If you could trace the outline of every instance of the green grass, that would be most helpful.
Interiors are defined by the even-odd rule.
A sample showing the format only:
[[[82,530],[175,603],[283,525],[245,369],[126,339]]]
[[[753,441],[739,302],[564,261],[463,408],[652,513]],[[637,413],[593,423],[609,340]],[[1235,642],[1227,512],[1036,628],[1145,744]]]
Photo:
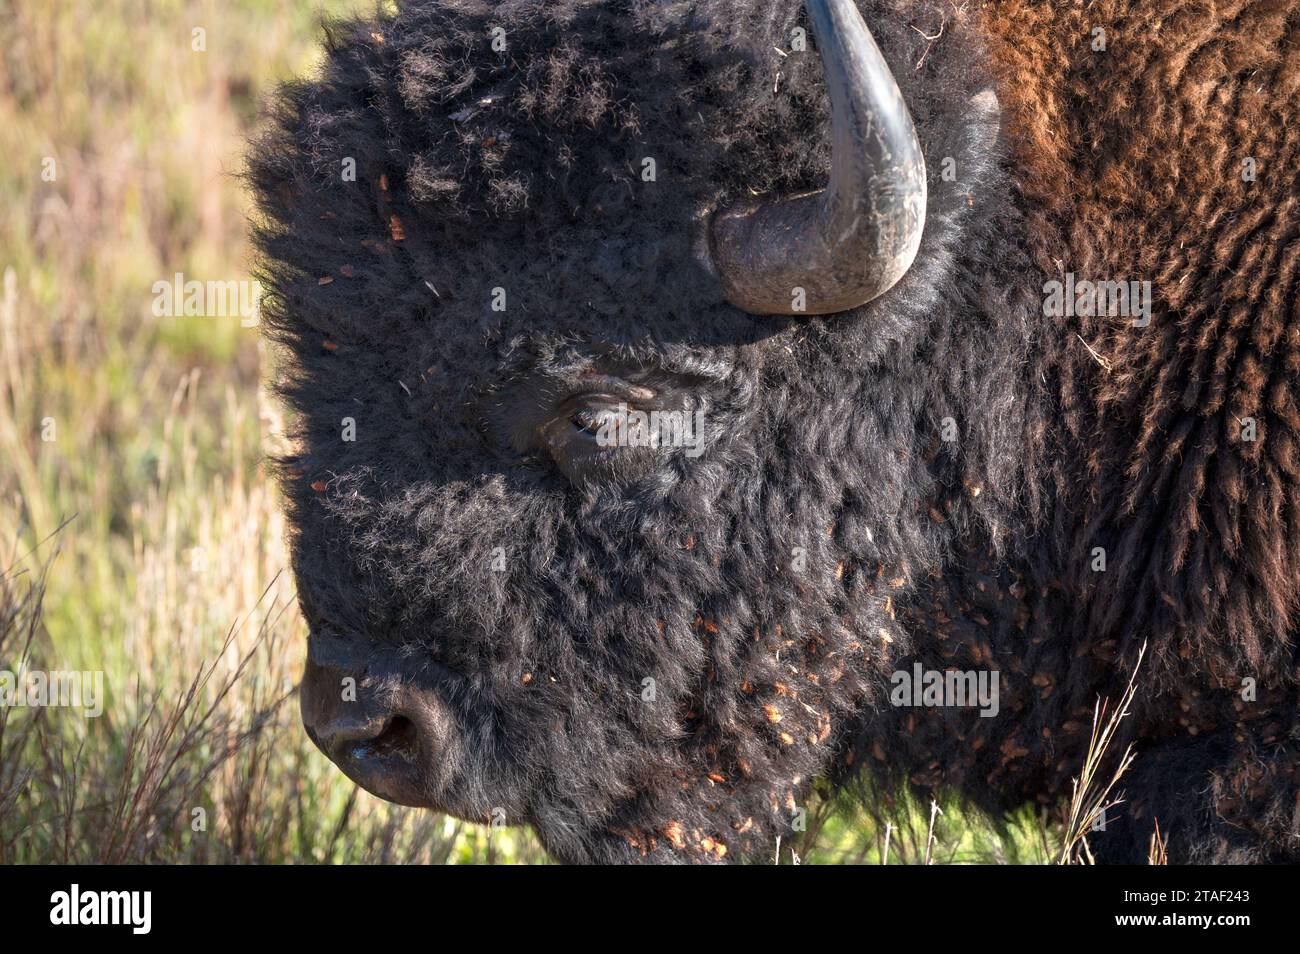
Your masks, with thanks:
[[[284,526],[261,460],[284,445],[280,413],[261,387],[268,358],[256,332],[233,318],[155,318],[151,285],[178,272],[204,281],[249,278],[245,198],[236,175],[259,104],[279,80],[311,70],[317,59],[317,11],[297,2],[265,0],[7,0],[0,18],[0,276],[0,667],[104,670],[108,693],[105,715],[87,720],[64,710],[0,709],[0,861],[540,863],[545,856],[529,832],[483,828],[383,803],[356,789],[315,751],[298,725],[296,697],[305,635],[285,569]],[[932,846],[935,861],[1045,860],[1040,825],[1032,818],[998,834],[953,813],[942,815]],[[814,831],[779,860],[830,863],[881,861],[884,832],[856,808],[825,806]],[[929,836],[927,808],[902,804],[891,834],[891,863],[921,863]],[[372,8],[374,3],[330,0],[325,13]],[[206,30],[206,52],[190,49],[193,28]],[[52,158],[55,178],[41,178]]]

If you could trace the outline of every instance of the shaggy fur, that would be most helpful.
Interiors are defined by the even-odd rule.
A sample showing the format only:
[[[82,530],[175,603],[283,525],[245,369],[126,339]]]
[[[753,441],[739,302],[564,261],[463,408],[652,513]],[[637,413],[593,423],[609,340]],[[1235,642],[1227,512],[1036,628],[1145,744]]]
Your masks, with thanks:
[[[1036,4],[860,3],[914,116],[931,179],[922,251],[903,282],[868,306],[820,320],[759,319],[732,308],[693,252],[708,212],[736,196],[820,187],[829,171],[828,104],[816,51],[790,51],[802,5],[768,0],[500,2],[405,2],[395,17],[332,26],[323,75],[285,89],[250,167],[262,211],[266,324],[291,355],[281,390],[298,414],[302,454],[283,466],[301,602],[312,627],[435,661],[465,743],[431,801],[480,820],[501,806],[565,860],[718,861],[769,853],[818,776],[948,792],[995,814],[1029,802],[1058,804],[1082,763],[1094,699],[1119,696],[1142,642],[1149,647],[1126,737],[1140,750],[1120,815],[1091,841],[1104,859],[1139,859],[1157,817],[1172,860],[1278,860],[1299,854],[1296,654],[1300,415],[1292,385],[1299,354],[1296,137],[1286,138],[1300,74],[1297,3]],[[696,374],[710,438],[697,460],[667,450],[648,473],[576,487],[541,450],[511,439],[511,422],[534,412],[539,381],[608,361]],[[888,675],[914,663],[1001,671],[1001,714],[889,706]],[[1070,269],[1082,277],[1153,281],[1153,321],[1043,318],[1043,282]],[[1257,418],[1259,440],[1243,443],[1237,418]],[[1091,51],[1093,26],[1107,28],[1107,51]],[[1258,181],[1241,182],[1243,157],[1256,158]],[[1095,546],[1109,554],[1105,573],[1090,569]],[[1256,680],[1257,701],[1242,700],[1242,678]],[[344,417],[356,421],[356,441],[340,440]]]

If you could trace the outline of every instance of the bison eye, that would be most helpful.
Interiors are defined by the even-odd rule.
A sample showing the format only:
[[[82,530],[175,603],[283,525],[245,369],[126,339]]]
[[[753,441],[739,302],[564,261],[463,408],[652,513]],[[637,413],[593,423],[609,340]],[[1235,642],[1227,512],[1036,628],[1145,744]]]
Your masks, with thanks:
[[[657,366],[616,367],[605,362],[564,369],[539,368],[505,378],[484,394],[481,419],[485,437],[511,456],[517,465],[557,468],[575,487],[620,484],[641,478],[679,456],[692,460],[703,452],[705,408],[711,406],[716,377],[695,370],[669,371]]]
[[[598,445],[603,441],[609,445],[611,436],[616,439],[618,431],[627,416],[621,413],[620,408],[616,405],[597,404],[591,407],[584,403],[570,416],[570,421],[575,428],[597,440]]]
[[[608,374],[588,373],[569,386],[548,396],[549,407],[538,431],[541,443],[558,468],[574,483],[579,485],[630,480],[652,468],[658,458],[659,439],[648,425],[652,415],[661,405],[661,390]]]
[[[698,398],[691,380],[662,373],[644,372],[626,377],[591,370],[546,391],[541,403],[543,416],[536,431],[539,442],[555,464],[575,485],[624,482],[638,478],[661,465],[679,447],[693,457],[701,435],[697,433],[697,416],[690,413]]]

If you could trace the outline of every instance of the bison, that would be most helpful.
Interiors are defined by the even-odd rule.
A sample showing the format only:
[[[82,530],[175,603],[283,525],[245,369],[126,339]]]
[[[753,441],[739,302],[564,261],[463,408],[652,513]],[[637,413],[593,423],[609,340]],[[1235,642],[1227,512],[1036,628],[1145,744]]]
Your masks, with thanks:
[[[284,86],[249,154],[265,326],[284,357],[276,382],[296,421],[295,454],[279,462],[301,608],[311,630],[300,704],[309,736],[352,780],[380,797],[476,820],[530,825],[556,859],[572,862],[727,862],[769,856],[815,790],[938,793],[989,815],[1065,802],[1086,758],[1098,699],[1114,708],[1135,671],[1134,698],[1111,749],[1134,746],[1123,799],[1089,840],[1099,861],[1145,861],[1157,827],[1171,862],[1273,862],[1300,858],[1296,627],[1300,624],[1300,190],[1297,186],[1300,5],[1293,0],[1122,2],[855,0],[406,0],[388,15],[329,23],[320,75]]]

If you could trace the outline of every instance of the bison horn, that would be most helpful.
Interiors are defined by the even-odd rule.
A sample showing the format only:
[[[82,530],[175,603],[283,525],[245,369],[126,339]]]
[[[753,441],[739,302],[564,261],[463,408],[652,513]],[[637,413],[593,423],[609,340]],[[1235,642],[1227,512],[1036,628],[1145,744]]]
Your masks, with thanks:
[[[894,285],[907,272],[917,252],[925,220],[926,180],[924,160],[912,120],[899,88],[853,0],[808,0],[807,7],[821,53],[832,106],[833,149],[831,177],[825,189],[776,198],[746,200],[717,211],[709,226],[710,255],[727,299],[737,307],[755,314],[827,314],[851,309],[874,299]]]

